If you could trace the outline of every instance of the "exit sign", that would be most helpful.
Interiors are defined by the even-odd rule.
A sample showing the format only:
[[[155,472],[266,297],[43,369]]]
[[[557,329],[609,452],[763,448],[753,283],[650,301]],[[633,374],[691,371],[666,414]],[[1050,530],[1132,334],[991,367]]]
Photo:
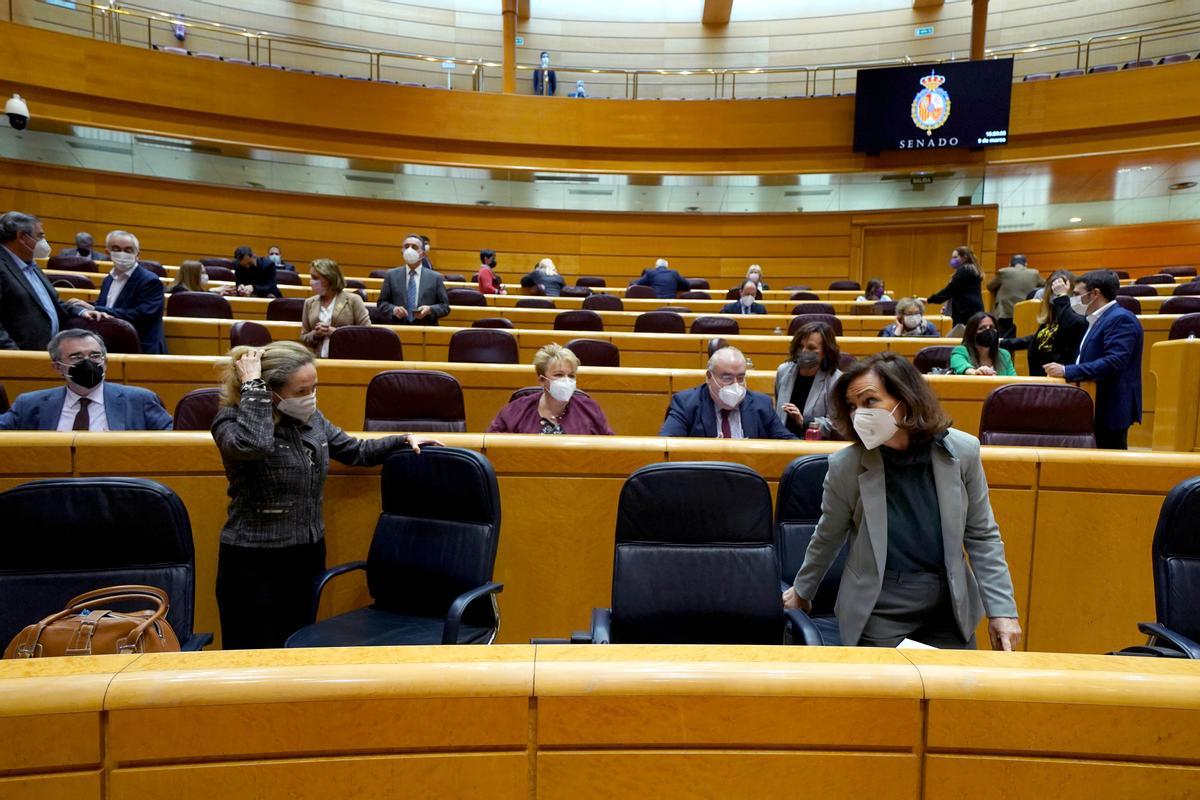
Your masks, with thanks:
[[[515,36],[515,42],[516,46],[523,46],[525,42],[523,36]]]
[[[915,29],[915,37],[919,38],[931,36],[934,34],[935,30],[934,26],[923,26]]]

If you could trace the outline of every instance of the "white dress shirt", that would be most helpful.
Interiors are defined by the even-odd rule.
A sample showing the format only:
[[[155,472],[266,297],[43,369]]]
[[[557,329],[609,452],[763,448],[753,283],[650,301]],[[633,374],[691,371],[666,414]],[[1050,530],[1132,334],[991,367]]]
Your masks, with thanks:
[[[318,302],[318,324],[325,325],[331,325],[334,306],[336,302],[336,298],[327,305]],[[319,353],[319,357],[324,358],[328,358],[330,337],[326,336],[322,341]]]
[[[134,267],[126,272],[122,272],[114,267],[109,274],[112,279],[106,301],[106,306],[113,307],[116,305],[117,299],[123,290],[128,284],[131,276],[138,267],[135,263]]]
[[[1087,315],[1088,329],[1080,343],[1079,355],[1077,355],[1076,364],[1080,364],[1083,348],[1093,329],[1096,322],[1100,317],[1104,313],[1110,308],[1118,304],[1114,300],[1107,303],[1095,311]]]
[[[729,420],[731,433],[733,439],[743,439],[745,438],[741,424],[740,417],[740,403],[738,407],[729,411]],[[722,409],[714,403],[716,407],[716,424],[717,438],[723,438],[721,421],[722,415]]]
[[[85,395],[91,402],[88,409],[89,413],[89,431],[96,432],[109,431],[104,405],[104,389],[105,383],[102,381]],[[72,431],[80,406],[80,397],[69,385],[66,389],[66,395],[57,429],[59,431]]]

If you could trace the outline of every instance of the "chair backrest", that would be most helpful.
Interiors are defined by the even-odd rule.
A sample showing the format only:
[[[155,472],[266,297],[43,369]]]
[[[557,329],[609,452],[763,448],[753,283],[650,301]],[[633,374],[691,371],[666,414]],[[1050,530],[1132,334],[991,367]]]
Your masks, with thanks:
[[[478,452],[456,447],[430,447],[416,455],[410,450],[394,453],[384,465],[381,483],[382,508],[367,556],[367,583],[376,607],[390,612],[444,618],[453,600],[466,591],[492,580],[501,526],[500,496],[494,471],[488,459]],[[493,628],[499,623],[491,603],[472,602],[463,617],[465,623]]]
[[[1159,314],[1169,315],[1180,314],[1188,314],[1200,312],[1200,296],[1173,296],[1162,303],[1159,310]]]
[[[1059,71],[1055,74],[1055,78],[1075,77],[1084,75],[1084,70],[1077,68],[1068,69]]]
[[[1197,276],[1197,269],[1193,266],[1172,266],[1160,268],[1159,273],[1169,275],[1175,277],[1193,277]]]
[[[803,302],[794,306],[790,312],[792,315],[807,314],[814,314],[837,315],[834,307],[830,304],[822,302]]]
[[[851,280],[835,280],[830,283],[829,290],[848,290],[861,291],[861,286],[857,281]]]
[[[7,394],[2,383],[0,383],[0,413],[4,413],[5,411],[9,410],[10,406]]]
[[[522,308],[552,309],[555,308],[554,301],[546,298],[529,297],[525,297],[516,301],[515,307]]]
[[[274,273],[275,281],[277,285],[287,285],[298,286],[302,284],[301,277],[293,271],[277,268]]]
[[[70,598],[90,590],[121,584],[153,585],[167,592],[171,604],[167,618],[182,643],[191,636],[195,596],[193,540],[189,517],[183,502],[171,489],[155,482],[139,478],[94,477],[90,478],[55,478],[23,484],[0,494],[0,515],[8,534],[0,539],[0,641],[8,642],[20,629],[64,608]]]
[[[1139,59],[1141,60],[1136,60],[1125,62],[1121,69],[1130,69],[1154,66],[1155,62],[1151,59]]]
[[[1121,294],[1118,294],[1115,298],[1115,302],[1121,307],[1136,315],[1140,315],[1142,311],[1141,303],[1135,297]]]
[[[792,301],[820,301],[820,296],[814,292],[810,291],[803,290],[794,292],[789,299]]]
[[[912,361],[917,370],[923,374],[927,374],[933,369],[948,369],[950,356],[954,346],[938,345],[924,347],[917,351]]]
[[[47,261],[46,269],[77,272],[98,272],[98,268],[94,260],[91,258],[80,256],[50,256]]]
[[[177,431],[209,431],[219,410],[221,390],[219,387],[204,387],[190,391],[181,398],[174,409],[173,429]]]
[[[109,353],[120,354],[138,354],[142,353],[140,340],[137,332],[131,323],[119,318],[110,316],[95,320],[90,320],[80,316],[71,318],[65,327],[88,330],[97,334],[102,338]]]
[[[500,317],[489,317],[476,320],[472,323],[471,327],[476,328],[511,329],[515,327],[512,321],[506,318]]]
[[[606,282],[604,278],[596,276],[580,276],[575,280],[575,285],[581,287],[589,287],[593,288],[606,286]]]
[[[1022,78],[1023,82],[1047,80],[1051,79],[1052,77],[1051,73],[1033,73],[1027,74]]]
[[[560,296],[565,297],[575,297],[586,298],[592,294],[592,290],[588,287],[576,286],[564,286],[560,291]]]
[[[236,279],[236,273],[232,268],[218,265],[205,265],[204,270],[209,279],[215,281],[221,281],[234,282]]]
[[[565,347],[573,352],[580,361],[581,366],[592,367],[620,367],[620,352],[617,346],[608,341],[585,338],[577,338],[566,342]]]
[[[820,518],[823,487],[828,465],[828,454],[801,456],[790,463],[780,479],[775,512],[775,536],[780,565],[780,581],[791,586],[804,560],[806,550]],[[813,600],[812,616],[831,617],[848,549],[846,544],[839,552],[820,584]]]
[[[1168,337],[1168,340],[1187,339],[1190,335],[1200,339],[1200,313],[1184,314],[1172,322]]]
[[[212,266],[224,268],[232,270],[235,266],[233,260],[229,258],[217,257],[203,257],[198,259],[203,266],[208,267]]]
[[[1166,274],[1153,274],[1137,278],[1134,285],[1149,285],[1174,284],[1175,280],[1173,276]]]
[[[574,309],[559,313],[555,318],[553,326],[555,330],[580,331],[604,331],[603,318],[597,312],[586,309]]]
[[[166,277],[166,271],[160,262],[156,261],[145,260],[139,259],[137,263],[139,267],[143,268],[161,278]]]
[[[789,325],[788,332],[788,336],[794,336],[801,326],[810,322],[822,322],[829,325],[837,336],[843,336],[843,329],[841,321],[836,315],[830,314],[807,313],[795,316]]]
[[[896,301],[878,301],[872,304],[872,312],[877,315],[892,316],[896,316]]]
[[[328,357],[334,359],[348,359],[400,361],[404,360],[402,343],[396,333],[386,327],[372,326],[345,326],[335,329],[329,337]]]
[[[707,342],[707,357],[710,358],[718,350],[729,346],[728,341],[722,337],[714,337]]]
[[[224,297],[207,292],[198,292],[184,291],[172,294],[168,297],[166,309],[166,316],[175,317],[233,319],[233,314],[229,303]]]
[[[659,310],[642,313],[636,318],[634,332],[643,333],[681,334],[685,332],[686,328],[683,318],[676,312]]]
[[[656,463],[636,471],[624,482],[618,502],[612,594],[612,642],[617,643],[695,643],[762,644],[782,642],[783,617],[779,594],[779,571],[772,530],[770,493],[765,479],[742,464],[715,462]]]
[[[466,428],[464,399],[460,383],[452,376],[441,371],[421,370],[389,370],[375,375],[367,386],[364,427],[365,431],[465,432]]]
[[[76,273],[63,273],[55,275],[47,275],[46,277],[51,280],[52,285],[59,288],[96,289],[96,285],[92,279],[85,275]]]
[[[704,334],[737,335],[741,332],[737,320],[726,316],[701,316],[694,319],[689,332],[693,334]]]
[[[685,278],[690,290],[707,290],[711,288],[708,279],[692,278]]]
[[[459,283],[466,282],[464,274],[454,273],[442,273],[443,280],[447,282],[457,282]]]
[[[1089,67],[1087,71],[1090,74],[1104,73],[1117,71],[1120,68],[1115,64],[1104,64],[1102,65],[1097,65]]]
[[[378,270],[373,270],[368,273],[368,277],[373,278],[381,279],[386,278],[390,270],[386,269],[376,269]]]
[[[1114,274],[1121,280],[1130,280],[1130,275],[1127,271],[1121,270],[1113,270]]]
[[[371,324],[376,325],[388,325],[395,324],[396,320],[393,314],[387,312],[382,309],[376,304],[373,303],[366,306]]]
[[[519,363],[519,350],[516,337],[504,330],[488,329],[466,329],[457,331],[451,336],[449,344],[448,361],[462,363],[479,363],[512,364]]]
[[[609,311],[623,311],[623,303],[621,299],[613,295],[601,294],[594,294],[583,300],[582,309],[598,311],[604,310]]]
[[[1186,62],[1191,60],[1192,58],[1190,53],[1175,53],[1160,58],[1158,63],[1161,65]]]
[[[272,342],[273,338],[268,327],[254,321],[242,320],[234,323],[230,330],[230,344],[232,348],[244,345],[256,347],[261,347]]]
[[[709,292],[698,290],[689,290],[678,295],[678,299],[682,300],[687,299],[691,299],[706,300],[711,299]]]
[[[1200,281],[1195,280],[1180,284],[1175,287],[1172,292],[1172,296],[1187,296],[1200,295]]]
[[[1095,448],[1093,399],[1083,390],[1073,385],[1009,384],[995,389],[986,397],[981,414],[980,442],[987,445]]]
[[[301,298],[283,297],[271,300],[267,306],[266,317],[267,321],[283,321],[298,322],[302,320],[305,299]]]
[[[453,288],[447,290],[447,294],[449,305],[454,306],[487,306],[485,295],[476,290],[465,288]]]
[[[654,289],[649,286],[635,284],[627,288],[625,295],[626,299],[634,299],[638,298],[647,299],[652,299],[657,297]]]
[[[1200,516],[1200,477],[1192,477],[1175,486],[1164,499],[1153,539],[1152,552],[1155,591],[1156,621],[1170,629],[1195,641],[1200,641],[1200,614],[1196,613],[1200,605],[1200,527],[1196,524]]]
[[[1121,286],[1117,289],[1117,295],[1130,297],[1145,296],[1157,296],[1158,292],[1151,285],[1136,284],[1135,285]]]

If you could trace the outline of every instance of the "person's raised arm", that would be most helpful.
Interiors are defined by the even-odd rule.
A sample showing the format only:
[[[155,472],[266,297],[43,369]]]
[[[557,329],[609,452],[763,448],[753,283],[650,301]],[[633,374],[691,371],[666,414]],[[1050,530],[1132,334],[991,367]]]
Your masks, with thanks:
[[[235,416],[219,417],[213,424],[212,435],[222,456],[234,460],[257,460],[265,457],[274,450],[274,422],[271,392],[261,377],[261,349],[253,349],[241,356],[235,364],[238,378],[242,383],[240,398]]]

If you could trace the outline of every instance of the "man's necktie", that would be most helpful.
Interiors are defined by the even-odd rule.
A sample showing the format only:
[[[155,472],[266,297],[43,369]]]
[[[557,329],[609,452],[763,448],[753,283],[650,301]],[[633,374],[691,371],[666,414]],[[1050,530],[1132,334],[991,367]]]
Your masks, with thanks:
[[[88,431],[90,428],[90,423],[89,406],[92,401],[87,398],[80,398],[79,402],[80,406],[75,418],[73,425],[73,430],[78,431]]]
[[[409,313],[410,318],[414,315],[417,308],[417,275],[416,270],[410,269],[408,274],[406,298],[406,307]]]
[[[730,410],[721,409],[721,426],[722,438],[729,439],[733,439],[730,420]]]

